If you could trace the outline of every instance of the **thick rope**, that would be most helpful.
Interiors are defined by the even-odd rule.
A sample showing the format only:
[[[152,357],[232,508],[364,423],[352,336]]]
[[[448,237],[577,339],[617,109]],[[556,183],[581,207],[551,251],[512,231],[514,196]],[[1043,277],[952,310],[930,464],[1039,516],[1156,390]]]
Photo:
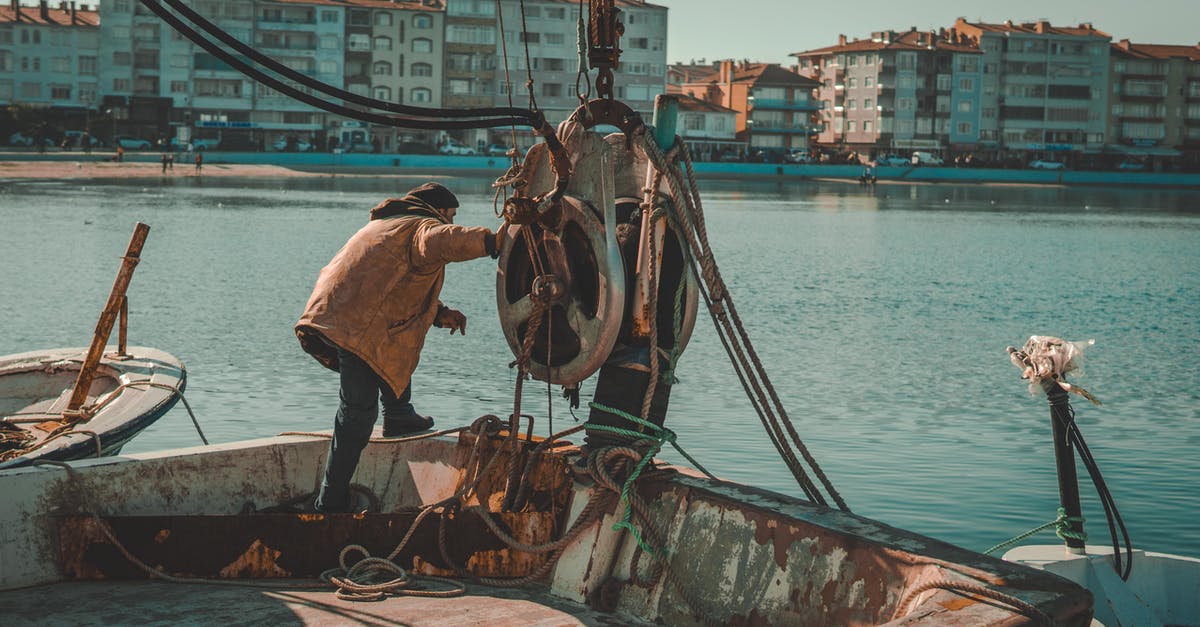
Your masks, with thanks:
[[[686,145],[678,141],[671,157],[663,153],[653,139],[643,134],[640,144],[655,168],[664,174],[675,203],[674,210],[682,214],[680,222],[688,224],[683,237],[692,252],[691,267],[702,283],[701,290],[718,330],[718,334],[730,357],[738,377],[776,448],[808,497],[818,504],[826,504],[825,499],[791,449],[798,450],[824,488],[840,509],[850,510],[803,443],[790,420],[756,353],[721,277],[709,244],[698,192]],[[680,159],[684,165],[682,175],[678,166]]]
[[[1040,608],[1017,597],[976,584],[943,579],[939,579],[926,582],[909,591],[898,606],[892,620],[897,620],[911,612],[912,606],[924,592],[935,589],[941,589],[966,593],[991,599],[1008,605],[1016,609],[1020,613],[1033,619],[1043,625],[1055,625],[1053,618]]]

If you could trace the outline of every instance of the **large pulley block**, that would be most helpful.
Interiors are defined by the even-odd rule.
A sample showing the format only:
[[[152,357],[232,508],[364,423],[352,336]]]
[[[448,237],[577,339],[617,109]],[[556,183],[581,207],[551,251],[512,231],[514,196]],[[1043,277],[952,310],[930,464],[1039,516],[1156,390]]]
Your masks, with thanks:
[[[614,346],[620,328],[625,301],[624,272],[619,255],[610,254],[605,228],[596,208],[587,201],[566,194],[540,221],[527,227],[509,225],[500,249],[497,291],[497,301],[502,330],[515,355],[521,358],[526,350],[527,335],[534,328],[534,337],[528,347],[528,370],[534,378],[558,384],[571,385],[588,377],[600,367]]]
[[[647,338],[638,334],[646,315],[633,291],[645,287],[637,243],[618,244],[617,228],[630,229],[638,222],[649,176],[648,158],[632,137],[645,128],[631,116],[625,132],[604,137],[574,119],[584,117],[595,123],[596,116],[579,114],[560,128],[560,138],[571,157],[571,178],[562,198],[537,207],[537,219],[507,225],[501,244],[497,280],[497,306],[503,333],[517,359],[527,358],[527,372],[536,379],[571,387],[597,371],[609,358],[618,342],[644,345]],[[679,354],[689,339],[696,319],[699,290],[692,272],[687,269],[685,252],[669,228],[665,238],[661,227],[654,229],[640,228],[642,240],[657,231],[656,263],[660,293],[656,300],[660,350]],[[524,205],[532,198],[544,198],[555,188],[556,179],[545,144],[538,144],[527,153],[522,166]],[[669,204],[669,192],[664,184],[654,197]],[[683,288],[662,291],[669,284]]]

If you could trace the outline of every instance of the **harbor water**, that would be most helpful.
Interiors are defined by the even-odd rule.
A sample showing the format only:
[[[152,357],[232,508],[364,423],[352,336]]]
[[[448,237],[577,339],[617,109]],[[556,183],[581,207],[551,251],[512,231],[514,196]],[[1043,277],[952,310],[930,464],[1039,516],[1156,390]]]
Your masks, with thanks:
[[[1099,407],[1072,396],[1079,422],[1138,548],[1200,556],[1200,193],[1193,191],[966,185],[879,184],[874,190],[838,182],[746,183],[702,182],[711,244],[756,348],[801,436],[854,512],[979,551],[1056,517],[1057,493],[1048,409],[1043,395],[1032,395],[1003,350],[1035,333],[1097,342],[1086,351],[1086,375],[1074,380],[1104,401]],[[177,354],[188,367],[187,399],[211,442],[223,442],[332,427],[338,379],[301,351],[292,330],[318,272],[383,197],[400,194],[420,178],[317,177],[264,181],[223,179],[152,182],[0,182],[0,354],[87,344],[136,220],[153,227],[130,288],[130,342]],[[414,381],[414,402],[443,429],[512,410],[514,374],[496,315],[494,262],[484,259],[450,266],[441,299],[470,318],[465,338],[432,329]],[[801,494],[764,434],[703,311],[691,344],[680,362],[668,422],[688,452],[717,476],[795,495]],[[181,403],[125,449],[140,452],[196,445],[199,439]],[[586,406],[572,415],[556,389],[527,384],[523,409],[537,416],[537,434],[552,428],[559,431],[586,417]],[[489,179],[445,178],[462,200],[459,223],[495,225]],[[1081,467],[1081,489],[1092,544],[1108,543],[1102,509]],[[584,383],[585,402],[595,380]]]

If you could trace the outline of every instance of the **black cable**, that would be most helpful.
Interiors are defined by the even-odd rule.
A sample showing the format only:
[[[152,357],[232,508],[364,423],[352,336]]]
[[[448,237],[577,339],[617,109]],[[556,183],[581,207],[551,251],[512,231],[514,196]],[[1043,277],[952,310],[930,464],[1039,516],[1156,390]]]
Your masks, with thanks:
[[[363,106],[395,113],[436,118],[456,117],[463,118],[508,115],[522,117],[534,117],[532,111],[511,107],[507,108],[449,109],[418,107],[384,101],[356,94],[310,77],[279,62],[234,37],[196,12],[179,0],[162,0],[185,18],[209,34],[268,69],[311,89]]]
[[[384,115],[353,109],[313,96],[259,70],[231,54],[203,36],[176,16],[168,11],[155,0],[140,0],[141,3],[186,37],[246,76],[294,99],[331,113],[358,120],[387,126],[433,130],[456,130],[501,127],[519,123],[536,128],[541,126],[541,120],[526,119],[535,112],[525,112],[529,115],[471,120],[456,120],[418,119]],[[337,89],[322,83],[316,82],[328,89]]]
[[[1123,580],[1127,580],[1132,568],[1132,543],[1128,531],[1118,510],[1114,499],[1099,469],[1098,465],[1074,419],[1074,413],[1071,409],[1071,418],[1068,428],[1068,436],[1076,449],[1096,488],[1106,515],[1113,547],[1115,568]],[[1120,528],[1125,547],[1126,559],[1122,562],[1116,527]]]

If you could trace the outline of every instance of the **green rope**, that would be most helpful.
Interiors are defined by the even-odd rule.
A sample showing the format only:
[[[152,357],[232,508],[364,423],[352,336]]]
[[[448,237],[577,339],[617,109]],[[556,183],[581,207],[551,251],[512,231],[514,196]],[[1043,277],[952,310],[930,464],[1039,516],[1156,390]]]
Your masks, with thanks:
[[[1057,511],[1057,518],[1053,520],[987,549],[983,554],[990,554],[996,551],[1013,545],[1023,540],[1039,533],[1051,527],[1055,527],[1056,535],[1063,540],[1072,539],[1079,540],[1086,543],[1088,537],[1085,531],[1075,532],[1070,529],[1071,523],[1077,523],[1081,525],[1087,521],[1082,517],[1073,517],[1067,516],[1064,508],[1059,507]]]
[[[654,435],[649,435],[644,431],[638,431],[611,426],[586,423],[589,430],[613,434],[632,440],[652,440],[653,444],[634,469],[621,488],[620,501],[625,504],[625,513],[622,520],[613,526],[613,530],[629,530],[643,550],[654,555],[665,556],[669,547],[654,548],[649,545],[632,523],[632,508],[629,503],[629,494],[633,485],[649,462],[662,448],[663,444],[669,443],[696,468],[712,479],[717,479],[677,444],[677,435],[672,431],[618,409],[592,402],[589,407],[617,416],[650,431]]]

